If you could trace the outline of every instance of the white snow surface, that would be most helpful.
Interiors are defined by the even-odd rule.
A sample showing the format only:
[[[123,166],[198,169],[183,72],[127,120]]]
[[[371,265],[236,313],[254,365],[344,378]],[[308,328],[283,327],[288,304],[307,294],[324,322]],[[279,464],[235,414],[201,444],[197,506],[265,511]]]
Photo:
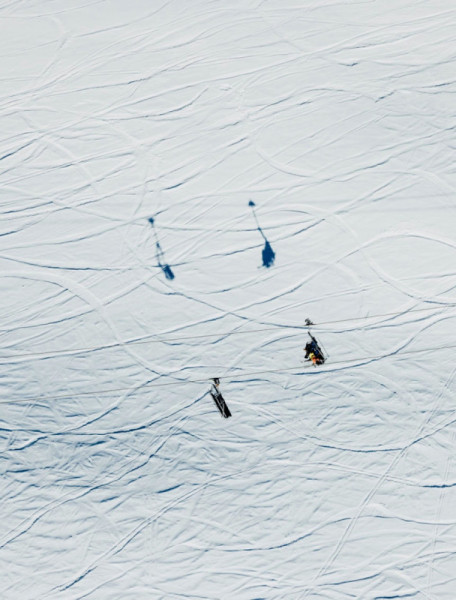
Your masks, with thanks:
[[[447,0],[368,0],[364,1],[276,0],[5,0],[0,7],[0,270],[0,466],[0,599],[383,600],[387,599],[452,600],[456,599],[456,339],[455,133],[456,127],[456,4]],[[308,339],[305,318],[330,357],[320,368],[304,362],[302,349]],[[211,377],[217,377],[233,417],[223,420],[209,394]]]

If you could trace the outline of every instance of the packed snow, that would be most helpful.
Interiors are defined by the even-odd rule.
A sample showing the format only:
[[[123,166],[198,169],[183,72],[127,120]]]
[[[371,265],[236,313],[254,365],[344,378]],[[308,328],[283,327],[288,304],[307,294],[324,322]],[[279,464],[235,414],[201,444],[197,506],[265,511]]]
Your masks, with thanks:
[[[217,0],[5,0],[0,8],[0,205],[0,466],[0,596],[2,600],[106,599],[259,600],[454,600],[456,596],[456,313],[456,208],[455,191],[456,5],[446,0],[285,1]],[[321,367],[304,360],[303,348],[309,339],[306,318],[327,359]],[[214,376],[233,417],[224,419],[209,393]]]

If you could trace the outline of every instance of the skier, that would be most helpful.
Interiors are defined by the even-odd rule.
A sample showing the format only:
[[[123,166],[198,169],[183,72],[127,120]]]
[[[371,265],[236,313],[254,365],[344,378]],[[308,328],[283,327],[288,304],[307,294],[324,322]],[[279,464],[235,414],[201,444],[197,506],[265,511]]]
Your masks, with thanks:
[[[310,361],[315,365],[319,365],[323,364],[325,360],[323,354],[320,349],[316,340],[312,335],[311,337],[311,341],[306,343],[305,349],[305,360]]]

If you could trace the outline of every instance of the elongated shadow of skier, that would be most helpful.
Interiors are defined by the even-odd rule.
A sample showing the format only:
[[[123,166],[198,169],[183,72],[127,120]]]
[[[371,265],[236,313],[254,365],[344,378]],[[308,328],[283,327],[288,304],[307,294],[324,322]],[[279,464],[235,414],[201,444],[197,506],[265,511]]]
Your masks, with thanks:
[[[172,280],[175,278],[174,273],[171,268],[166,262],[164,252],[160,245],[155,227],[155,223],[154,218],[150,217],[148,220],[152,227],[154,232],[155,238],[156,254],[156,258],[158,265],[161,269],[167,279]]]
[[[263,238],[265,242],[264,247],[262,251],[262,263],[266,268],[270,268],[274,263],[276,255],[259,224],[257,216],[255,210],[255,204],[251,199],[248,204],[252,209],[253,214],[255,219],[258,230]]]

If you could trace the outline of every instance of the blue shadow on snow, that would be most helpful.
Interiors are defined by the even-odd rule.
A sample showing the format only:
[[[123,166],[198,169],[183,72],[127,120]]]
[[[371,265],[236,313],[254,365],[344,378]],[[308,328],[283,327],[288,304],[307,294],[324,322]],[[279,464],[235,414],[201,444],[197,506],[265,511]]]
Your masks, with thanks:
[[[158,239],[155,227],[155,221],[153,217],[150,217],[148,220],[154,230],[155,238],[156,254],[156,258],[158,265],[161,269],[165,276],[169,280],[173,280],[175,277],[174,273],[171,268],[169,264],[166,263],[164,252],[158,240]]]
[[[270,268],[274,263],[276,255],[259,224],[257,216],[255,210],[255,204],[251,199],[248,204],[252,209],[253,214],[256,222],[257,228],[263,238],[265,242],[262,252],[262,263],[266,268]]]

